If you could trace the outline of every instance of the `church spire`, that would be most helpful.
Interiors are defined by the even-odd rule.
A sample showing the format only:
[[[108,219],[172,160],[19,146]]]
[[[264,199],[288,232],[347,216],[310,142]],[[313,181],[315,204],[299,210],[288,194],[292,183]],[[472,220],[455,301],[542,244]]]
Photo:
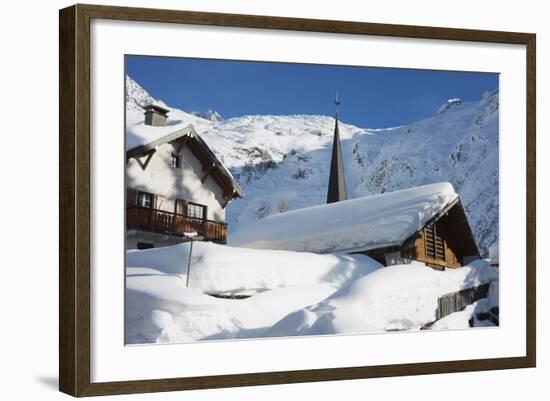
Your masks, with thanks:
[[[337,92],[336,91],[335,104],[335,126],[331,162],[330,173],[327,196],[327,203],[332,203],[340,201],[347,200],[347,194],[345,182],[345,178],[343,161],[340,141],[338,121],[338,111],[340,103]]]

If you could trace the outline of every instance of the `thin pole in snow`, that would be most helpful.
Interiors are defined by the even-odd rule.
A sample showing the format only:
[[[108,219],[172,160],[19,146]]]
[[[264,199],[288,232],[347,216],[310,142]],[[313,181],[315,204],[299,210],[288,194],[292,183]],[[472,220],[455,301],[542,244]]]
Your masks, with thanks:
[[[190,271],[191,261],[193,245],[194,240],[191,240],[189,255],[188,264],[187,274],[186,281],[186,285],[187,289],[189,287],[189,283]]]

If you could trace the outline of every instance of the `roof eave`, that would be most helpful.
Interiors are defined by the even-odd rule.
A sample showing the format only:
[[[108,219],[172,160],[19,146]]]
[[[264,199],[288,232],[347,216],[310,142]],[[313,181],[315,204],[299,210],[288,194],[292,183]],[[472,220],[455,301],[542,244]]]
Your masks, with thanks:
[[[235,192],[242,198],[244,195],[244,193],[235,179],[231,174],[226,168],[209,146],[204,140],[196,131],[192,124],[187,127],[195,138],[203,147],[207,152],[210,157],[214,160],[221,174],[228,179]]]
[[[454,207],[459,204],[461,208],[466,217],[466,222],[469,232],[478,255],[481,255],[478,245],[470,225],[463,206],[459,196],[457,194],[456,198],[451,201],[430,219],[418,230],[405,239],[399,246],[403,247],[417,236],[418,236],[423,229],[427,226],[436,222],[440,219]]]
[[[180,138],[187,135],[194,130],[191,124],[187,126],[172,133],[159,138],[150,142],[131,148],[126,151],[126,155],[127,159],[134,157],[143,155],[151,150],[152,150],[163,144],[167,143]]]
[[[378,244],[375,246],[367,246],[338,250],[334,252],[339,253],[356,253],[372,251],[377,249],[381,249],[391,247],[402,247],[406,245],[411,239],[416,237],[424,228],[430,224],[434,223],[447,213],[450,209],[460,202],[458,194],[453,200],[449,202],[420,228],[402,241],[398,241],[390,242],[382,244]],[[477,248],[477,242],[476,245]]]

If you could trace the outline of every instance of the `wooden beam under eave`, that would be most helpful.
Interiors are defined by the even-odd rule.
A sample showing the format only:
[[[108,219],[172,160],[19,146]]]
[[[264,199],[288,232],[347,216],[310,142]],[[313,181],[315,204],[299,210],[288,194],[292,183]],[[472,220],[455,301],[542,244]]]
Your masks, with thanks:
[[[224,198],[224,202],[222,206],[222,209],[226,209],[225,208],[230,201],[235,197],[236,191],[233,189],[229,195],[225,195]]]
[[[176,153],[180,153],[183,148],[189,139],[189,135],[185,135],[176,140],[174,145],[177,144],[177,148],[175,145],[174,148],[176,152]]]
[[[216,166],[215,162],[209,165],[211,166],[206,167],[206,169],[203,165],[203,171],[205,171],[205,172],[201,179],[201,183],[204,184],[209,175],[210,175]]]
[[[155,152],[156,154],[156,149],[153,149],[147,153],[147,157],[145,161],[142,165],[142,169],[145,170],[147,167],[154,154]]]

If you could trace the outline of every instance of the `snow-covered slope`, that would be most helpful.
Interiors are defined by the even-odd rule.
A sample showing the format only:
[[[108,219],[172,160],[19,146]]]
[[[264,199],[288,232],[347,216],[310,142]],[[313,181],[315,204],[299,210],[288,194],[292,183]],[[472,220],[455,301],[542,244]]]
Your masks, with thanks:
[[[498,240],[498,131],[499,92],[487,93],[477,102],[463,102],[458,99],[450,99],[430,118],[405,126],[383,129],[367,129],[345,124],[345,109],[340,127],[348,193],[351,198],[397,190],[425,184],[447,181],[451,183],[461,198],[483,254],[487,254],[488,247]],[[136,82],[127,78],[127,141],[129,146],[145,142],[165,130],[173,131],[192,123],[238,181],[246,194],[244,198],[230,202],[227,212],[230,234],[250,223],[268,215],[325,203],[328,178],[334,121],[333,117],[308,115],[273,116],[269,115],[245,116],[218,121],[212,121],[184,111],[170,108],[169,126],[155,131],[143,129],[143,113],[139,106],[146,101],[155,101]]]

